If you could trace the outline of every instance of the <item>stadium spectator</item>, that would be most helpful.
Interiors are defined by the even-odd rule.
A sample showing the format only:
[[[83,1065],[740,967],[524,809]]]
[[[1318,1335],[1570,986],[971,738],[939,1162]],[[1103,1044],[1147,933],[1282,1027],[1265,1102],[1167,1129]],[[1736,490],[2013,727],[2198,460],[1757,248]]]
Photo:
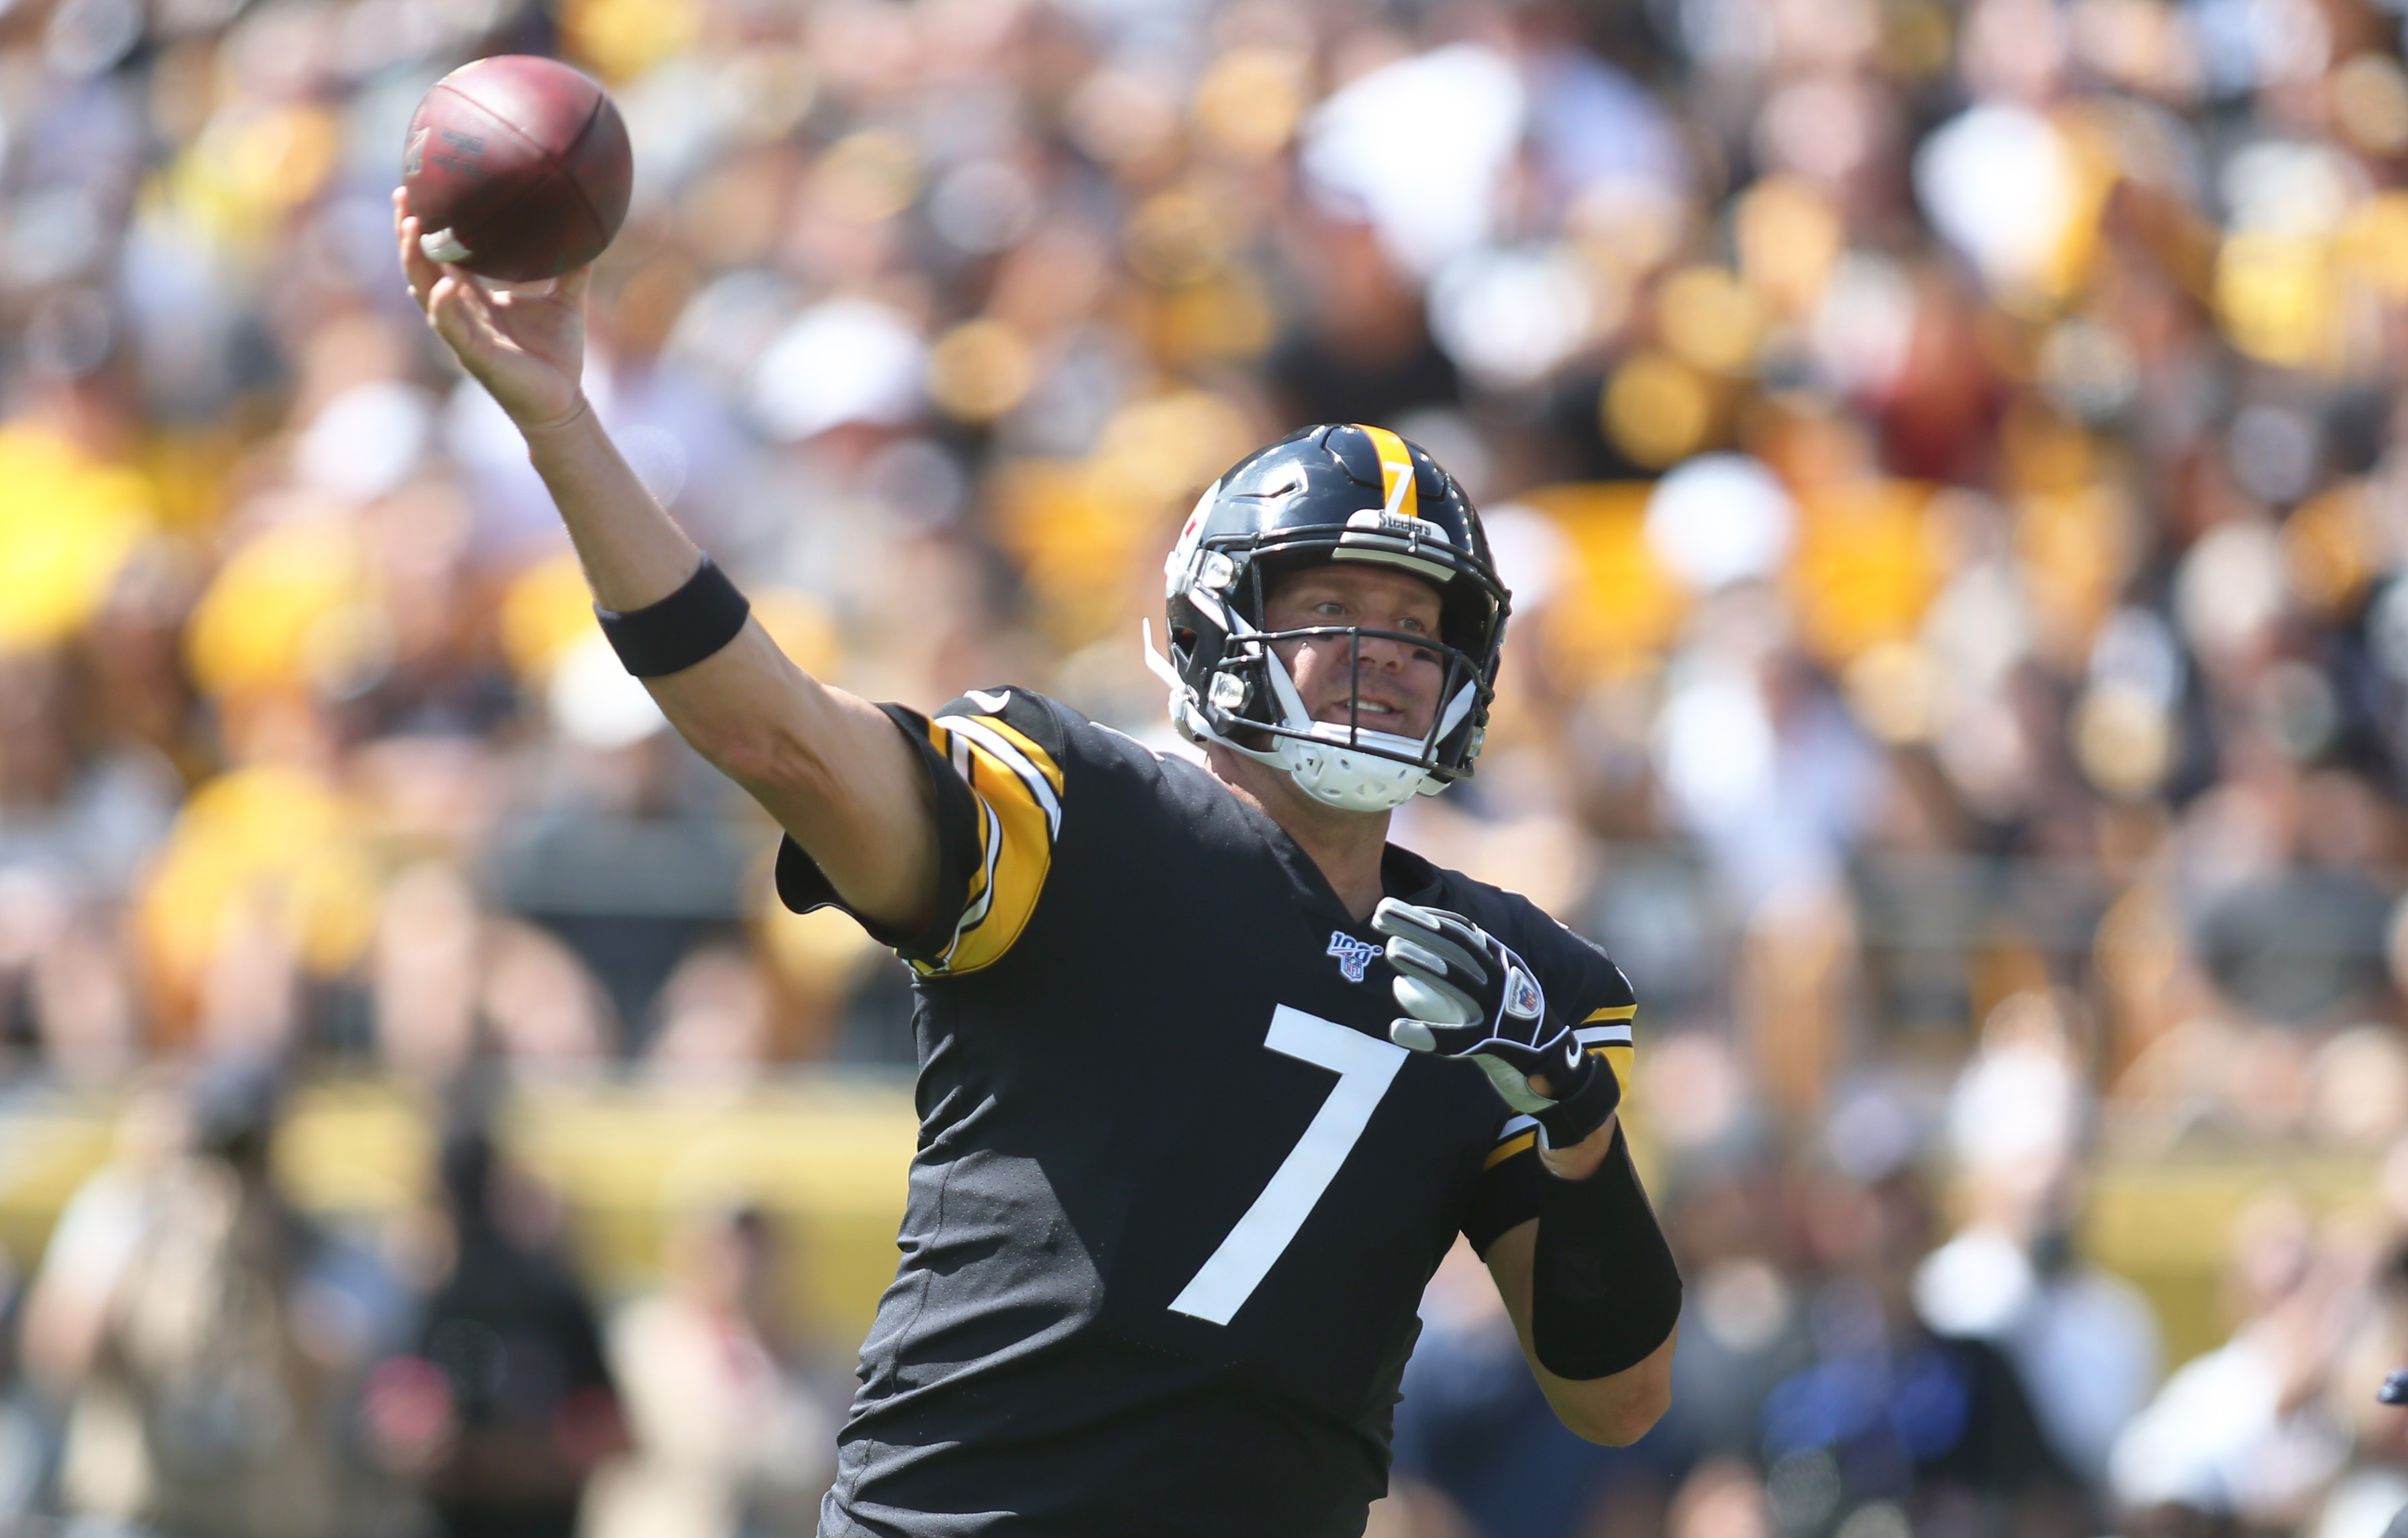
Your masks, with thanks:
[[[57,1485],[66,1512],[135,1530],[251,1538],[324,1533],[369,1519],[378,1495],[348,1438],[344,1406],[398,1296],[370,1260],[301,1218],[275,1188],[268,1164],[282,1090],[277,1070],[261,1060],[222,1060],[196,1074],[174,1143],[89,1183],[65,1213],[27,1305],[28,1363],[68,1406]]]
[[[625,1424],[594,1306],[560,1248],[556,1217],[544,1194],[496,1147],[490,1126],[489,1082],[471,1078],[455,1090],[454,1118],[439,1151],[442,1219],[437,1256],[414,1313],[405,1351],[379,1363],[365,1388],[368,1431],[388,1467],[415,1485],[437,1530],[452,1538],[572,1538],[579,1529],[586,1484],[595,1469],[627,1446]]]
[[[848,1397],[793,1340],[773,1294],[785,1279],[780,1251],[790,1240],[762,1208],[749,1207],[690,1219],[675,1243],[669,1289],[630,1304],[612,1319],[609,1333],[611,1366],[625,1399],[634,1449],[596,1481],[587,1531],[608,1538],[783,1538],[815,1531],[820,1501],[834,1474],[835,1431]]]
[[[2235,1329],[2223,1346],[2179,1366],[2116,1441],[2109,1467],[2113,1492],[2135,1526],[2169,1532],[2225,1520],[2268,1528],[2300,1528],[2310,1521],[2351,1458],[2353,1424],[2369,1418],[2331,1393],[2346,1344],[2363,1326],[2380,1253],[2341,1225],[2319,1229],[2295,1198],[2270,1194],[2250,1210],[2235,1228],[2229,1281]]]

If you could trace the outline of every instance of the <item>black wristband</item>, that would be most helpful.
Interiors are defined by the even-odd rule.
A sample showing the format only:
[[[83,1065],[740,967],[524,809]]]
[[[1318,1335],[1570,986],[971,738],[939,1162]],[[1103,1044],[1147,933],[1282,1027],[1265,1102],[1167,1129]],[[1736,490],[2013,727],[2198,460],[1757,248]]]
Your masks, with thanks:
[[[748,602],[707,553],[694,575],[672,594],[642,608],[623,613],[595,607],[602,631],[627,671],[638,678],[660,676],[691,667],[721,650],[740,633],[750,614]]]
[[[1588,1180],[1569,1180],[1548,1175],[1543,1182],[1533,1266],[1532,1347],[1539,1363],[1562,1379],[1587,1380],[1610,1376],[1641,1362],[1668,1338],[1679,1317],[1683,1287],[1677,1266],[1631,1162],[1626,1139],[1618,1128],[1605,1161]]]
[[[1561,1149],[1575,1146],[1601,1127],[1618,1107],[1622,1092],[1616,1074],[1596,1053],[1583,1051],[1581,1077],[1548,1107],[1534,1114],[1549,1148]]]

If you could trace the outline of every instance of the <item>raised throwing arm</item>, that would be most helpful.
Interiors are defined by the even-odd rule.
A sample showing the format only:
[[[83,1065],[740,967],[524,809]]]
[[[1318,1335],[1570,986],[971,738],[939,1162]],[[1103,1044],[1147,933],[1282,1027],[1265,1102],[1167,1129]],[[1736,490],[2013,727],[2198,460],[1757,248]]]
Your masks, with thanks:
[[[816,862],[840,896],[864,918],[901,933],[916,930],[938,905],[937,831],[932,796],[910,743],[875,705],[810,677],[786,659],[756,621],[748,620],[731,642],[691,666],[643,680],[669,720],[696,750],[752,794]],[[638,481],[589,406],[581,388],[589,267],[535,288],[500,287],[424,256],[403,192],[394,196],[399,258],[409,290],[434,330],[517,425],[563,519],[599,608],[635,614],[678,593],[699,571],[704,555]]]

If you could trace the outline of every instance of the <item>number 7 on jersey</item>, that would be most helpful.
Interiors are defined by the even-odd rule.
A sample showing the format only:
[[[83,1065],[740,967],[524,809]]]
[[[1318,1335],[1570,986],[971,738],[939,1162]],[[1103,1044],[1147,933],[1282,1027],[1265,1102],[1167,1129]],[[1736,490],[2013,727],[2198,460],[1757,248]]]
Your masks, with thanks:
[[[1269,1049],[1335,1072],[1340,1080],[1258,1197],[1168,1307],[1172,1311],[1225,1326],[1248,1299],[1293,1239],[1345,1161],[1409,1054],[1403,1047],[1283,1004],[1276,1009],[1264,1044]]]

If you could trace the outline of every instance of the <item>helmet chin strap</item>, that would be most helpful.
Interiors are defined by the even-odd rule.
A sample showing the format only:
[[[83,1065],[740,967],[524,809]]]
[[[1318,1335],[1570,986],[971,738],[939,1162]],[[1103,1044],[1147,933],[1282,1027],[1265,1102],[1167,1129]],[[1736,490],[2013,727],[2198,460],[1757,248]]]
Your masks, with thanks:
[[[1215,730],[1189,700],[1187,687],[1173,665],[1156,648],[1152,637],[1150,619],[1140,618],[1143,654],[1148,668],[1170,688],[1168,705],[1174,723],[1185,728],[1194,736],[1274,767],[1285,767],[1285,762],[1276,752],[1254,748],[1235,741]]]

